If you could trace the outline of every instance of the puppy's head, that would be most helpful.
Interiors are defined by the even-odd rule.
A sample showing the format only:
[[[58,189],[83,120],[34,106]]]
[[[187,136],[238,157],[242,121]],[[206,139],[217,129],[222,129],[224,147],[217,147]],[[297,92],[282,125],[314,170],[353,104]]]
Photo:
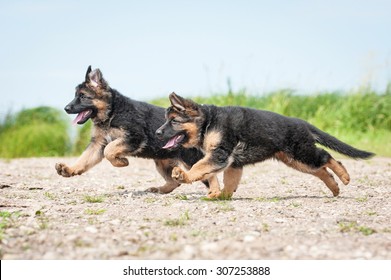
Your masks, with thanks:
[[[69,114],[78,114],[73,122],[76,124],[83,124],[89,119],[96,119],[100,121],[104,121],[107,116],[108,111],[109,107],[108,101],[111,96],[110,89],[107,82],[103,78],[103,76],[100,70],[96,69],[92,71],[91,66],[89,66],[86,73],[85,77],[85,81],[76,87],[75,98],[63,109]]]
[[[182,146],[186,148],[195,147],[199,146],[200,134],[200,129],[202,124],[203,116],[199,105],[191,100],[182,98],[174,93],[170,93],[169,99],[172,105],[166,110],[166,122],[161,127],[156,130],[156,136],[162,140],[167,141],[163,149],[173,149]]]

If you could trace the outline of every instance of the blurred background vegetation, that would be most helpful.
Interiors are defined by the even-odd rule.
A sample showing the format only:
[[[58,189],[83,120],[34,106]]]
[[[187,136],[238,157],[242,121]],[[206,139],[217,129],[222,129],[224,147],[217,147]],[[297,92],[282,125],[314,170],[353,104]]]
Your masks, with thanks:
[[[299,94],[292,90],[282,90],[262,95],[256,95],[248,94],[245,90],[234,92],[230,90],[226,93],[216,93],[206,97],[193,97],[195,101],[205,104],[214,104],[220,106],[237,105],[273,111],[285,115],[304,119],[330,134],[355,147],[368,150],[382,156],[391,156],[391,83],[383,93],[373,91],[370,87],[365,87],[358,90],[347,92],[322,92],[317,94],[307,95]],[[7,158],[51,156],[78,156],[86,147],[90,141],[91,120],[82,126],[77,128],[76,136],[71,137],[70,120],[63,111],[47,107],[40,107],[21,111],[15,114],[8,114],[0,124],[0,158]],[[168,97],[151,100],[151,103],[164,107],[169,105]]]
[[[70,136],[68,133],[68,121],[62,111],[48,107],[40,107],[36,108],[23,110],[15,114],[8,114],[0,125],[0,157],[5,158],[31,157],[46,156],[55,156],[68,154],[71,150],[71,145]]]

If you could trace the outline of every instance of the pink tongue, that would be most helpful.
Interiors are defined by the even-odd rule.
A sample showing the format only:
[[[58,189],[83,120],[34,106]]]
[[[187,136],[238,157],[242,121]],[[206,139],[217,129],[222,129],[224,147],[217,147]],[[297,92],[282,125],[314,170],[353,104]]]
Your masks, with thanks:
[[[176,140],[178,137],[179,136],[175,136],[169,140],[165,145],[164,147],[163,145],[163,149],[167,149],[173,147],[175,145],[176,141]]]
[[[87,111],[82,111],[84,112],[80,112],[73,121],[74,126],[75,125],[80,121],[82,120],[84,116]]]

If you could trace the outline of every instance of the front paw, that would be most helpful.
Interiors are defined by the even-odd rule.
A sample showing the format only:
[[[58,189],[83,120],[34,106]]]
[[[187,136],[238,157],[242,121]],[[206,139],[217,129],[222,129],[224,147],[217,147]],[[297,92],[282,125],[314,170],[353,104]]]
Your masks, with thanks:
[[[64,177],[69,177],[73,176],[73,175],[70,169],[66,164],[62,163],[56,163],[55,168],[56,169],[58,174]]]
[[[182,169],[178,167],[174,167],[172,171],[172,177],[176,182],[181,183],[190,183],[190,181],[189,181],[186,173]]]

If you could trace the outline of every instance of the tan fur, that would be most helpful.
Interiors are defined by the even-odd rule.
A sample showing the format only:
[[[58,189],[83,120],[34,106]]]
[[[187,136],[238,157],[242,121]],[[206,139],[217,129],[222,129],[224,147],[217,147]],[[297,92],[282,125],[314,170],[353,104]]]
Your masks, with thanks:
[[[221,192],[219,184],[217,177],[218,176],[213,176],[208,179],[209,184],[209,187],[208,198],[218,198],[221,194]]]
[[[204,141],[203,150],[207,153],[211,152],[215,149],[216,149],[219,144],[220,144],[222,137],[221,133],[222,132],[213,130],[214,131],[207,132],[204,137]]]
[[[102,144],[105,141],[101,135],[95,138],[94,142],[91,142],[87,148],[78,159],[74,165],[70,167],[63,163],[57,163],[55,167],[58,173],[59,174],[65,177],[69,177],[82,174],[97,164],[103,159],[103,155]]]
[[[196,124],[192,122],[188,123],[185,123],[181,125],[181,128],[187,132],[188,141],[184,144],[183,143],[183,147],[188,148],[198,145],[199,141],[198,128]]]
[[[106,100],[96,99],[94,99],[93,102],[94,106],[98,109],[97,118],[98,120],[103,121],[107,119],[108,117],[107,113],[108,113],[107,107],[108,105]]]
[[[210,161],[209,162],[209,157],[205,157],[199,161],[195,164],[193,166],[188,172],[185,171],[179,167],[176,167],[173,169],[172,176],[175,180],[181,183],[190,183],[201,180],[208,180],[214,173],[219,167],[217,166],[212,165]]]
[[[221,140],[221,132],[217,131],[211,131],[206,134],[204,140],[204,144],[203,149],[205,152],[205,156],[199,161],[187,172],[178,167],[175,167],[172,174],[174,179],[182,183],[189,183],[194,182],[200,180],[207,180],[211,176],[213,172],[220,169],[220,167],[213,165],[213,163],[210,159],[212,155],[212,151],[218,146]]]
[[[340,191],[338,185],[331,174],[329,173],[325,167],[322,167],[314,173],[314,175],[321,179],[331,191],[332,192],[334,196],[338,196]]]
[[[242,168],[238,168],[228,167],[228,168],[224,170],[224,176],[223,180],[224,184],[224,187],[220,196],[223,198],[231,198],[233,194],[237,189],[242,176],[243,169]]]
[[[300,162],[294,160],[288,155],[282,152],[275,153],[275,158],[283,162],[287,165],[293,168],[306,173],[312,174],[317,177],[321,179],[332,192],[334,196],[338,196],[339,192],[339,188],[338,185],[331,174],[327,170],[326,168],[330,168],[340,179],[346,186],[350,182],[350,177],[347,171],[341,163],[337,161],[333,158],[330,158],[328,162],[325,165],[318,169],[315,169]]]
[[[164,194],[172,192],[173,190],[177,188],[180,184],[175,181],[170,175],[170,174],[171,173],[166,171],[171,169],[177,164],[176,160],[170,159],[166,159],[164,160],[155,160],[156,169],[157,169],[159,173],[166,181],[165,185],[164,185],[160,187],[154,187],[147,189],[147,191],[156,193],[160,193]]]
[[[287,165],[299,171],[311,174],[313,174],[316,170],[305,164],[295,160],[291,157],[283,152],[279,152],[275,154],[275,158],[283,162]]]
[[[113,166],[118,167],[123,167],[128,165],[129,164],[128,160],[124,157],[128,152],[128,147],[125,142],[124,144],[123,138],[119,138],[109,143],[104,149],[104,155],[106,159],[110,161]]]
[[[163,193],[163,194],[172,192],[175,189],[181,184],[177,182],[174,178],[168,174],[172,174],[166,171],[171,169],[174,173],[173,169],[178,170],[184,171],[181,168],[177,167],[178,161],[171,159],[165,160],[155,160],[156,168],[166,181],[166,184],[162,186],[157,188],[153,187],[148,189],[147,191],[158,193]],[[221,194],[219,184],[217,176],[212,176],[207,179],[209,183],[209,193],[208,197],[213,198],[211,197],[216,197]]]
[[[59,174],[65,177],[68,177],[81,174],[87,171],[100,162],[105,157],[111,162],[113,166],[119,167],[128,166],[128,160],[123,157],[130,153],[128,152],[126,145],[122,141],[125,131],[118,129],[110,129],[108,132],[94,126],[92,133],[92,141],[87,148],[78,159],[74,165],[70,167],[63,163],[56,164],[56,169]]]
[[[191,117],[195,117],[199,116],[199,111],[187,108],[186,109],[186,115]]]
[[[326,165],[325,166],[329,168],[339,177],[342,182],[346,185],[350,182],[350,176],[345,168],[342,164],[343,163],[339,162],[332,158],[330,158],[330,159]]]

